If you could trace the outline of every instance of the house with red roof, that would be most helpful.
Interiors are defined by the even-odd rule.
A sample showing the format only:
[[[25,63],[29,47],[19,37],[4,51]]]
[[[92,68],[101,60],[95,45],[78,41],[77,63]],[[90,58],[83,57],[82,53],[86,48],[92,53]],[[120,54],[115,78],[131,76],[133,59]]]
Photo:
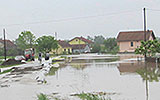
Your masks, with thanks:
[[[125,32],[119,32],[118,36],[117,37],[117,43],[119,46],[119,51],[120,53],[127,52],[134,52],[136,48],[137,48],[141,45],[141,41],[145,40],[145,38],[144,31],[127,31]],[[152,30],[148,30],[146,33],[146,40],[152,40],[156,39],[156,38],[153,31]]]
[[[57,54],[68,54],[72,53],[72,46],[66,41],[62,40],[58,40],[58,49],[56,50],[51,51],[54,52]]]
[[[85,38],[81,36],[82,37],[76,37],[70,40],[69,43],[72,47],[72,52],[75,53],[82,53],[91,52],[91,45],[93,42],[92,41]]]
[[[6,42],[6,48],[7,50],[16,48],[16,46],[13,42],[9,40],[5,40]],[[4,40],[0,39],[0,48],[4,48]]]

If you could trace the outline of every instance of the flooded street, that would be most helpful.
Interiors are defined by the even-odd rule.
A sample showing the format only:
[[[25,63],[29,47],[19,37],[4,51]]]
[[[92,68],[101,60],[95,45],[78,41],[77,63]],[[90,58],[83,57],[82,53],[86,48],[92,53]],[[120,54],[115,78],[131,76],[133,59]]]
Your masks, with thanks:
[[[160,81],[159,83],[160,75],[160,70],[158,64],[152,63],[144,63],[144,60],[137,61],[137,57],[133,55],[115,55],[117,56],[108,55],[84,54],[82,55],[74,55],[68,56],[68,59],[71,59],[70,62],[55,62],[60,66],[55,68],[51,68],[49,72],[45,77],[46,82],[45,84],[39,83],[36,80],[37,75],[41,72],[41,67],[38,61],[30,62],[30,66],[36,66],[34,67],[28,68],[19,72],[18,70],[9,74],[3,75],[0,76],[0,95],[1,99],[6,100],[37,100],[37,94],[42,93],[55,97],[66,100],[78,100],[80,99],[74,96],[70,96],[73,94],[85,92],[89,93],[100,92],[105,92],[107,97],[111,98],[111,100],[159,100],[160,98],[159,92],[160,88]],[[53,100],[55,99],[50,99]]]

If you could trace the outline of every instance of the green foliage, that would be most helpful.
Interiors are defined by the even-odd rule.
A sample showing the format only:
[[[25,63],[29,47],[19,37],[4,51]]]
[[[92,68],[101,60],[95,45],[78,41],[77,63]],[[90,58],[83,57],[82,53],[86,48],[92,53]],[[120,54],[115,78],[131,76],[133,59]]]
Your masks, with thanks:
[[[2,72],[0,72],[0,74],[2,74],[7,73],[12,71],[12,69],[7,69],[9,70],[5,70]]]
[[[50,100],[46,97],[48,96],[42,93],[41,92],[38,96],[37,94],[38,100]]]
[[[19,53],[17,49],[14,48],[12,49],[7,50],[7,55],[14,56],[18,55],[18,53]]]
[[[21,65],[19,64],[13,64],[11,65],[0,65],[0,68],[5,68],[14,66]],[[4,63],[2,62],[0,62],[0,63]]]
[[[103,44],[105,39],[102,35],[98,36],[95,36],[94,39],[94,43],[97,44]]]
[[[137,70],[136,72],[141,76],[144,81],[147,80],[150,82],[156,81],[154,82],[159,82],[160,74],[160,69],[155,67],[154,65],[153,67],[153,63],[146,63],[146,66],[143,68]]]
[[[105,40],[103,44],[105,45],[105,48],[107,53],[111,53],[116,54],[119,50],[119,46],[117,44],[116,38],[109,38]]]
[[[55,75],[56,71],[60,68],[55,67],[51,67],[48,74],[46,75],[51,75],[49,76]]]
[[[108,98],[107,99],[104,97],[98,94],[84,93],[82,92],[81,94],[77,94],[74,96],[78,96],[80,99],[85,100],[110,100],[112,99]]]
[[[101,51],[101,45],[96,43],[94,43],[92,47],[92,48],[91,52],[96,53],[102,52]]]
[[[93,41],[95,40],[91,37],[89,36],[88,36],[87,35],[87,39]]]
[[[8,57],[9,56],[15,56],[21,54],[21,51],[16,48],[11,48],[6,51]],[[4,48],[0,49],[0,56],[4,56],[4,49],[2,49]]]
[[[29,31],[23,31],[25,32],[21,32],[19,35],[18,40],[17,38],[15,42],[18,47],[19,48],[23,50],[23,51],[28,48],[33,48],[33,45],[34,47],[36,37],[33,35],[35,34],[33,34]]]
[[[94,40],[94,44],[92,46],[92,50],[91,51],[95,53],[98,52],[99,53],[100,52],[105,53],[109,53],[114,54],[118,53],[119,49],[119,46],[117,44],[116,38],[108,38],[106,39],[102,36],[95,36]]]
[[[47,53],[45,52],[50,52],[50,51],[58,48],[58,44],[56,40],[55,40],[53,36],[41,36],[43,37],[39,37],[36,41],[37,45],[36,43],[36,48],[40,51],[38,52]]]
[[[140,54],[145,55],[146,54],[148,56],[154,56],[155,54],[160,52],[160,43],[156,40],[151,41],[153,40],[151,40],[147,40],[149,41],[144,42],[146,41],[141,41],[141,46],[135,50],[136,55],[137,54]]]

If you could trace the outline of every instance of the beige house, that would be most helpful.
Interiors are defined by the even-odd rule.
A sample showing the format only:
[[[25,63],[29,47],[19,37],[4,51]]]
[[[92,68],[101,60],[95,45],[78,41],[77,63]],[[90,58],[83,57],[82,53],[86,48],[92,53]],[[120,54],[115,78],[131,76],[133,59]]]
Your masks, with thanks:
[[[117,42],[119,46],[119,51],[120,53],[127,52],[134,52],[136,48],[140,46],[141,45],[141,41],[144,40],[144,31],[130,31],[126,32],[119,32],[118,36],[117,37]],[[148,30],[146,33],[146,40],[154,40],[155,38],[155,36],[152,30]]]

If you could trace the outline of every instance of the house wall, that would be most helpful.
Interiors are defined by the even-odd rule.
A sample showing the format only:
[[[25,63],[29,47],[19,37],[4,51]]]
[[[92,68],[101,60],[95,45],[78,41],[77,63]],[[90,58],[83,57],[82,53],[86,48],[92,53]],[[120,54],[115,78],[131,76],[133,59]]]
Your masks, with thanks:
[[[89,46],[87,44],[86,47],[83,49],[73,49],[73,53],[86,53],[91,51]]]
[[[119,52],[134,52],[136,48],[140,46],[141,44],[141,42],[139,41],[132,41],[130,42],[119,42],[118,45],[119,43],[119,48],[120,48]],[[131,46],[131,42],[133,42],[133,46]]]
[[[52,50],[51,54],[52,53],[57,54],[63,54],[65,51],[67,55],[68,54],[70,53],[68,52],[72,53],[72,48],[71,47],[67,47],[63,48],[59,45],[59,48],[56,50]]]
[[[118,42],[119,48],[120,49],[119,52],[134,52],[136,48],[137,48],[141,45],[141,41],[130,41],[126,42]],[[153,37],[151,36],[150,35],[149,40],[153,40]],[[131,42],[133,42],[133,47],[131,46]]]
[[[71,45],[80,44],[87,44],[85,42],[77,38],[76,38],[68,43]]]
[[[58,49],[57,50],[58,55],[59,54],[63,54],[65,52],[67,54],[72,53],[72,48],[70,47],[66,47],[62,48],[60,45]]]

